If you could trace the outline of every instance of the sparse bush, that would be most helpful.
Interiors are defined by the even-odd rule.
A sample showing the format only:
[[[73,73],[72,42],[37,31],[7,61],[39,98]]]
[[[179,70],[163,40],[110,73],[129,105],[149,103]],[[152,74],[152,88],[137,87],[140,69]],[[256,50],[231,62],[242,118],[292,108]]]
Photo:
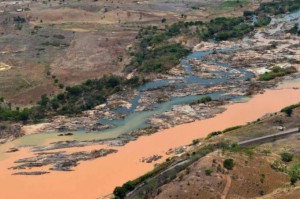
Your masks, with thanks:
[[[65,88],[64,87],[64,86],[61,82],[59,85],[60,90],[61,89]]]
[[[196,139],[192,141],[192,145],[196,145],[200,143],[200,140],[198,139]]]
[[[206,170],[205,168],[205,173],[207,176],[211,176],[212,172],[213,172],[211,168],[207,168]]]
[[[271,168],[277,171],[284,172],[288,169],[287,168],[285,164],[280,161],[276,160],[271,164]]]
[[[210,139],[212,137],[222,134],[222,131],[214,131],[216,132],[209,133],[206,138],[206,139]]]
[[[193,102],[190,104],[195,104],[206,103],[212,101],[212,98],[210,96],[206,96],[201,98],[200,99]]]

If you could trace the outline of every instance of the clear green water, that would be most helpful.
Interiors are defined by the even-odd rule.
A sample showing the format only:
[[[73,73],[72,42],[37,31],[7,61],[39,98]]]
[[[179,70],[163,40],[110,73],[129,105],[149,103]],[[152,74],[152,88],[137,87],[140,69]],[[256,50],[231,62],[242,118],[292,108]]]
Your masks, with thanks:
[[[131,132],[135,130],[149,126],[146,121],[155,114],[158,114],[170,110],[173,105],[189,103],[204,96],[209,96],[207,95],[198,95],[196,96],[188,96],[179,98],[175,98],[167,102],[162,103],[157,105],[157,107],[153,110],[146,111],[140,112],[135,112],[131,114],[123,120],[115,120],[110,122],[115,124],[115,128],[108,129],[101,132],[93,132],[89,133],[81,132],[71,132],[74,134],[71,136],[58,136],[59,133],[43,133],[28,135],[21,137],[17,139],[12,142],[14,146],[40,145],[43,145],[51,142],[67,140],[77,140],[81,141],[88,140],[93,140],[110,138],[114,138],[122,134]],[[219,98],[222,94],[220,91],[215,93],[209,94],[213,99]]]

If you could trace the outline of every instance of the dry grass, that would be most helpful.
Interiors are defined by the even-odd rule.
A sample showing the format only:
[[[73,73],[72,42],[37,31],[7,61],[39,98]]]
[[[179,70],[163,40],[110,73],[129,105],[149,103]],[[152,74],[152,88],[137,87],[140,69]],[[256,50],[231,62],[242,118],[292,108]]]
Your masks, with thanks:
[[[266,194],[271,193],[278,188],[285,186],[289,181],[289,177],[283,173],[274,171],[270,166],[269,157],[265,157],[260,154],[255,154],[250,157],[242,153],[233,153],[229,152],[223,153],[221,151],[217,151],[210,154],[193,164],[183,171],[177,174],[177,178],[158,189],[162,191],[155,198],[215,198],[252,198],[262,196],[262,194]],[[223,162],[225,158],[230,158],[234,159],[235,165],[232,171],[226,171],[223,167]],[[209,168],[213,171],[211,175],[206,175],[205,170]],[[224,193],[225,187],[229,190]]]

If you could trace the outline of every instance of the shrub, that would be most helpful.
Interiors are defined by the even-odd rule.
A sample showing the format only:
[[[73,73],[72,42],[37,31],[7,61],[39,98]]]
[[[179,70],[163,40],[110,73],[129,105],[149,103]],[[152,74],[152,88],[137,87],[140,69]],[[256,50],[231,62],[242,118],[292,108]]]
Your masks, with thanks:
[[[293,165],[288,171],[288,175],[290,176],[290,181],[291,185],[295,185],[298,180],[300,176],[300,165],[298,164]]]
[[[281,154],[281,157],[282,161],[287,162],[291,162],[293,159],[293,154],[292,154],[288,152],[285,152]]]
[[[212,169],[208,168],[206,170],[205,168],[205,173],[207,176],[211,176],[212,172],[213,172]]]
[[[286,113],[286,115],[290,117],[292,115],[293,111],[293,109],[300,107],[300,103],[292,105],[286,107],[281,110],[281,112]]]
[[[206,139],[210,139],[212,137],[222,134],[222,131],[214,131],[216,132],[209,133],[206,138]]]
[[[191,104],[193,104],[206,103],[212,101],[212,98],[209,96],[205,96],[196,101]]]
[[[116,199],[121,199],[125,198],[127,191],[124,187],[116,187],[114,191],[113,192],[114,195]]]
[[[259,18],[255,24],[256,27],[260,27],[268,25],[271,21],[271,17],[261,17],[263,18]]]
[[[285,172],[287,169],[285,164],[280,161],[276,160],[271,164],[271,168],[275,170],[276,171]]]
[[[231,170],[233,169],[234,165],[234,160],[232,159],[225,159],[223,163],[223,165],[226,169]]]
[[[198,139],[196,139],[192,141],[192,145],[196,145],[200,143],[200,140]]]

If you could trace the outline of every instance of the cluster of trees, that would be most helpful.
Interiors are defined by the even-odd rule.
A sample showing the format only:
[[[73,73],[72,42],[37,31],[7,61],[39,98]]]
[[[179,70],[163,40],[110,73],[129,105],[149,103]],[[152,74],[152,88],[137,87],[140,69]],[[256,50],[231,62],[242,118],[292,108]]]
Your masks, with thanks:
[[[293,109],[300,107],[300,103],[292,105],[286,107],[281,110],[281,112],[285,113],[286,115],[290,117],[292,115],[293,111]]]
[[[159,47],[152,49],[145,49],[142,51],[137,53],[131,64],[133,67],[138,69],[138,71],[143,72],[152,72],[163,73],[165,72],[172,67],[180,63],[179,59],[187,55],[190,51],[186,49],[181,45],[176,43],[167,43],[169,44],[159,46]]]
[[[139,32],[137,39],[140,41],[136,52],[130,53],[133,57],[132,61],[127,68],[128,71],[132,71],[133,69],[137,69],[141,72],[152,72],[163,73],[179,63],[179,59],[185,56],[189,53],[189,50],[185,48],[180,44],[170,41],[170,39],[180,35],[185,35],[186,38],[193,37],[197,37],[203,40],[211,39],[220,40],[226,40],[232,38],[239,38],[252,31],[254,27],[246,23],[244,17],[238,17],[228,18],[220,17],[205,23],[201,21],[187,22],[181,21],[168,26],[167,24],[164,30],[159,29],[155,26],[150,26],[146,28],[142,28]]]
[[[67,87],[65,91],[51,98],[46,95],[42,95],[40,100],[37,105],[31,108],[25,108],[22,110],[18,109],[20,108],[12,109],[10,105],[6,105],[3,101],[0,105],[0,120],[13,120],[17,121],[38,120],[50,115],[73,115],[78,114],[85,110],[91,109],[97,105],[106,102],[107,97],[115,93],[125,89],[129,87],[135,87],[144,83],[144,79],[136,76],[130,79],[125,79],[118,76],[111,75],[109,76],[105,76],[99,79],[92,80],[88,80],[80,85],[76,85],[71,87]]]
[[[271,21],[271,17],[262,17],[258,19],[256,23],[255,21],[255,27],[262,27],[268,25]]]
[[[48,114],[50,113],[68,115],[78,114],[85,110],[89,110],[97,105],[105,102],[107,97],[128,87],[134,87],[139,85],[143,83],[143,79],[140,77],[134,77],[128,80],[118,76],[112,75],[108,76],[105,76],[99,79],[89,80],[81,84],[70,87],[66,87],[65,92],[61,93],[50,99],[47,95],[43,95],[38,103],[40,105],[35,109],[40,113]]]
[[[267,81],[277,78],[275,77],[285,76],[285,75],[297,72],[297,70],[293,67],[283,68],[276,66],[272,68],[272,71],[268,72],[265,73],[260,75],[259,78],[260,81]]]
[[[208,39],[214,39],[219,41],[223,40],[227,40],[233,38],[240,38],[242,37],[253,30],[253,26],[249,24],[245,23],[245,18],[243,17],[235,17],[229,18],[221,17],[210,21],[210,22],[205,24],[205,28],[204,28],[199,36],[201,40],[202,38],[203,40]]]
[[[26,121],[28,120],[31,113],[30,109],[26,108],[25,108],[22,110],[19,109],[21,108],[12,109],[10,106],[2,105],[0,107],[0,121],[8,121],[6,120],[15,121]]]
[[[300,1],[298,0],[287,0],[283,1],[274,1],[266,3],[262,3],[259,8],[254,12],[257,14],[263,13],[267,14],[271,14],[275,15],[282,14],[289,12],[292,12],[297,10],[300,9]]]
[[[240,38],[254,30],[255,27],[260,27],[268,25],[271,21],[271,18],[267,14],[280,14],[296,10],[300,8],[300,2],[297,0],[288,0],[286,1],[262,3],[260,7],[254,11],[244,11],[244,16],[240,17],[233,17],[229,18],[221,17],[212,20],[208,22],[196,21],[185,22],[183,21],[178,22],[171,25],[166,25],[164,29],[159,29],[155,26],[151,26],[141,29],[137,37],[139,40],[139,46],[135,53],[131,53],[134,57],[132,63],[126,68],[130,70],[137,69],[143,72],[158,72],[162,73],[167,71],[170,66],[175,66],[179,62],[178,60],[188,52],[182,45],[170,42],[171,39],[180,35],[184,36],[184,38],[197,37],[201,40],[213,39],[219,41],[235,38]],[[257,16],[257,21],[253,24],[251,19],[253,15]],[[297,26],[290,30],[299,34]]]
[[[283,1],[273,1],[271,2],[261,3],[259,8],[254,11],[250,11],[248,10],[244,11],[244,15],[245,17],[249,17],[255,15],[260,16],[264,16],[267,14],[275,15],[284,14],[288,12],[292,12],[297,10],[300,9],[300,1],[296,0],[287,0]]]

